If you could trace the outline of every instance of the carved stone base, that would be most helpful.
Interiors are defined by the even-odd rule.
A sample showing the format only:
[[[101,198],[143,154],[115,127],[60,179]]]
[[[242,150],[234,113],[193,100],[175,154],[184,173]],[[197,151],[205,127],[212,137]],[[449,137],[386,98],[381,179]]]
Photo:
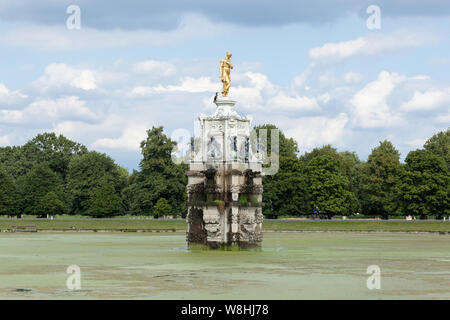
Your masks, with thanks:
[[[230,246],[246,247],[261,246],[262,238],[262,215],[261,211],[262,201],[262,163],[258,156],[258,148],[252,146],[250,142],[250,117],[240,117],[234,109],[235,101],[227,98],[220,98],[215,101],[217,107],[216,112],[210,116],[203,115],[199,116],[201,132],[196,144],[192,141],[191,152],[196,153],[189,164],[187,192],[188,192],[188,214],[187,218],[188,226],[187,239],[188,245],[201,244],[211,248],[226,248]]]

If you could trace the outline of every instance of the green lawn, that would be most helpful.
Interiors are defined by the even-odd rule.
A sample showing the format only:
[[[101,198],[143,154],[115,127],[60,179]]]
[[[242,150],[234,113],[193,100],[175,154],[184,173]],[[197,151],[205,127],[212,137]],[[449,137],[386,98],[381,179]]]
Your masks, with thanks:
[[[34,225],[39,230],[107,230],[111,231],[156,230],[186,230],[186,222],[181,220],[102,220],[2,220],[0,223],[0,229],[13,229],[13,226],[26,225]]]
[[[412,231],[445,232],[450,233],[450,221],[353,221],[280,221],[268,220],[263,223],[263,229],[272,231],[376,231]],[[141,230],[148,231],[163,231],[186,230],[187,225],[184,220],[0,220],[0,230],[12,230],[13,226],[24,225],[33,225],[39,230],[86,230],[131,231]]]
[[[276,221],[270,220],[263,223],[263,229],[279,231],[286,230],[318,231],[322,230],[327,231],[421,231],[444,232],[450,232],[450,221],[388,221],[375,221],[371,220],[367,221],[317,221]]]

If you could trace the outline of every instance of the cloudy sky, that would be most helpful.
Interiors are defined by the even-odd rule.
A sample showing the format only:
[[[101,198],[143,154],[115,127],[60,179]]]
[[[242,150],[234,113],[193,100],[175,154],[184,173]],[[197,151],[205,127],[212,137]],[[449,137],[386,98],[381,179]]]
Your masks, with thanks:
[[[241,115],[252,114],[254,124],[273,123],[299,142],[301,153],[325,144],[332,144],[340,150],[356,151],[363,161],[380,140],[389,139],[400,150],[403,159],[410,150],[422,147],[425,140],[437,132],[447,129],[450,123],[450,2],[441,0],[370,0],[317,0],[313,1],[281,0],[232,0],[226,1],[204,0],[127,1],[85,0],[0,0],[0,146],[23,144],[39,132],[53,131],[110,155],[120,164],[130,169],[137,168],[140,158],[139,143],[152,125],[163,125],[168,135],[181,128],[192,132],[199,113],[213,113],[215,105],[211,103],[215,92],[221,90],[218,67],[220,60],[228,50],[233,52],[232,85],[229,96],[238,101],[236,108]],[[381,29],[368,29],[366,21],[371,15],[366,12],[369,5],[379,5],[381,12]],[[80,7],[81,29],[69,29],[67,8],[73,4]]]

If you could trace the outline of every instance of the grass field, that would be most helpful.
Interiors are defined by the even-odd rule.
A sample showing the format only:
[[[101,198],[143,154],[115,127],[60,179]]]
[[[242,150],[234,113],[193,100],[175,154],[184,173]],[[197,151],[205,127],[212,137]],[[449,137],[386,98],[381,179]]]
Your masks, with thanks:
[[[276,232],[264,234],[262,251],[187,250],[184,233],[46,233],[0,233],[0,299],[257,299],[450,299],[450,235],[434,234],[380,233],[290,233]],[[81,290],[73,291],[66,289],[67,267],[75,264],[81,268]],[[368,278],[367,269],[371,264],[379,266],[381,273],[381,289],[368,290],[366,283]]]
[[[263,224],[263,230],[268,231],[389,231],[396,232],[400,231],[407,232],[433,232],[450,233],[450,221],[373,221],[375,220],[361,221],[340,220],[332,221],[320,220],[312,221],[304,221],[294,220],[288,221],[266,220]],[[38,230],[71,231],[83,230],[102,231],[129,231],[127,232],[140,231],[154,232],[163,231],[182,231],[186,230],[187,225],[184,220],[79,220],[45,220],[0,220],[0,230],[7,231],[12,231],[14,226],[25,225],[34,225]]]

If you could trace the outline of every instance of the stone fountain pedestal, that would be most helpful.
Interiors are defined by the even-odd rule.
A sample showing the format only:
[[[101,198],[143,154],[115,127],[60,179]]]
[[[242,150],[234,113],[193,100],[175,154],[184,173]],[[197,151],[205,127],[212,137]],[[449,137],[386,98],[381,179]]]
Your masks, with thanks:
[[[192,157],[189,163],[187,193],[188,191],[187,239],[188,245],[203,245],[212,248],[226,248],[232,246],[238,246],[239,248],[260,247],[262,240],[262,224],[263,220],[262,209],[262,164],[252,146],[250,118],[239,116],[234,109],[235,101],[227,99],[219,99],[215,101],[217,107],[215,112],[212,116],[200,115],[199,119],[201,131],[200,137],[196,137],[192,150]]]

